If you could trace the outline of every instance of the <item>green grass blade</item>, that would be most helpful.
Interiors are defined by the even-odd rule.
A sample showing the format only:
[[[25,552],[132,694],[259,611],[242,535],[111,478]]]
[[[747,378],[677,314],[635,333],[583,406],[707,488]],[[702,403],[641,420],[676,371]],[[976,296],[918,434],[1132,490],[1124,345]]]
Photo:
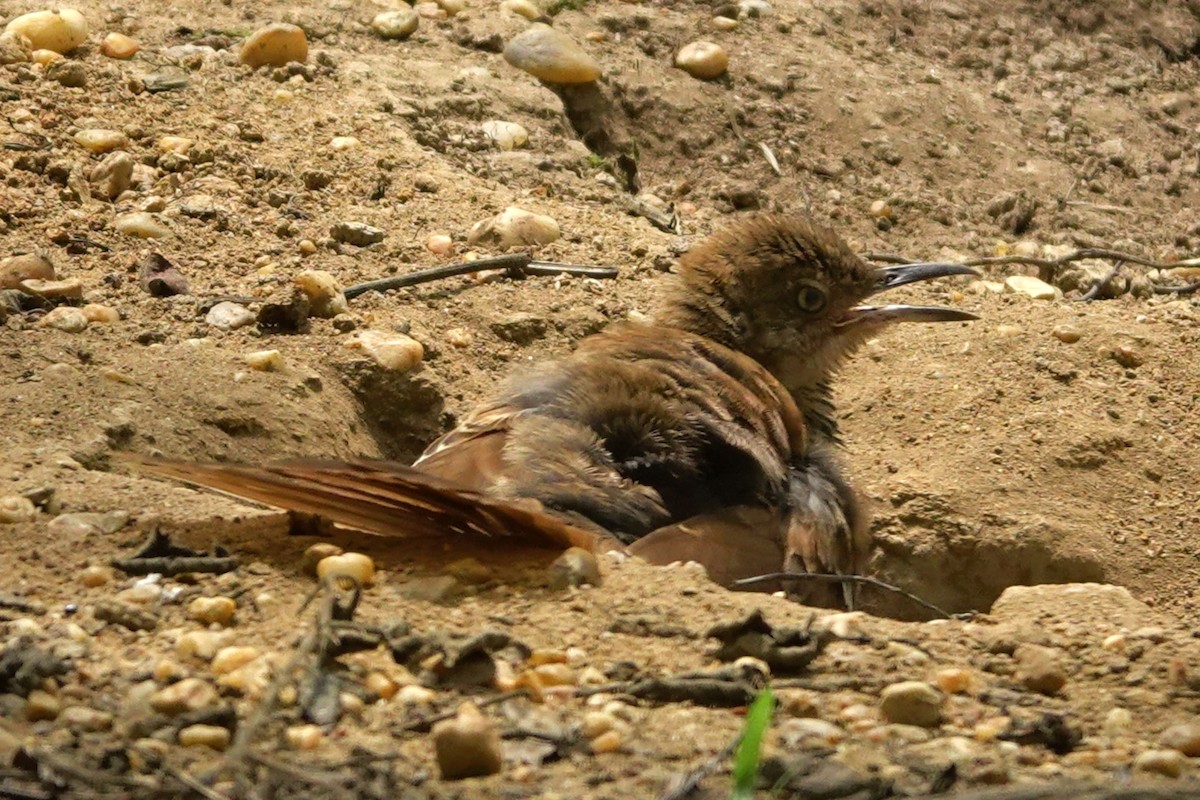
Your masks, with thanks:
[[[744,725],[742,735],[736,751],[733,772],[734,784],[730,800],[749,800],[753,798],[758,772],[762,741],[771,722],[775,705],[773,693],[768,686],[760,692],[749,708]]]

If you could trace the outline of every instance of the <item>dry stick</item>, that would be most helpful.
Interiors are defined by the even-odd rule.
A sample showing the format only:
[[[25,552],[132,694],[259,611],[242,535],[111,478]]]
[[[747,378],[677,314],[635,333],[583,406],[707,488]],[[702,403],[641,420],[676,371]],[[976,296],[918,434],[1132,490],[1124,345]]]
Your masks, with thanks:
[[[206,786],[198,780],[179,769],[170,765],[166,765],[165,771],[175,779],[206,799],[207,800],[231,800],[228,796],[216,790]]]
[[[1193,258],[1171,263],[1145,258],[1134,254],[1103,248],[1083,248],[1052,259],[1015,255],[970,258],[960,262],[966,266],[993,266],[1015,264],[1037,266],[1044,277],[1051,277],[1065,264],[1088,259],[1100,259],[1137,264],[1153,269],[1171,269],[1181,267],[1200,266],[1200,258]],[[860,256],[869,261],[893,264],[917,263],[911,259],[896,254],[882,253],[865,253]],[[1155,287],[1154,291],[1161,294],[1172,293],[1183,294],[1200,291],[1200,282],[1183,286],[1169,287]]]
[[[495,269],[506,269],[516,276],[569,274],[583,277],[602,278],[614,278],[619,273],[615,267],[576,265],[534,260],[526,253],[514,253],[474,261],[451,264],[350,286],[343,291],[346,299],[352,299],[370,291],[383,292],[457,276]]]
[[[960,615],[952,614],[912,593],[899,587],[868,576],[854,575],[839,575],[804,572],[776,572],[738,580],[733,583],[734,586],[748,586],[780,580],[807,580],[822,583],[853,583],[873,586],[906,597],[919,605],[948,619],[960,618]]]
[[[684,775],[683,779],[672,787],[660,794],[658,800],[682,800],[696,790],[702,780],[716,771],[726,761],[734,754],[742,739],[741,731],[719,752]]]
[[[1098,296],[1103,287],[1115,278],[1121,270],[1124,262],[1118,260],[1106,276],[1096,281],[1080,299],[1082,301],[1089,301]]]

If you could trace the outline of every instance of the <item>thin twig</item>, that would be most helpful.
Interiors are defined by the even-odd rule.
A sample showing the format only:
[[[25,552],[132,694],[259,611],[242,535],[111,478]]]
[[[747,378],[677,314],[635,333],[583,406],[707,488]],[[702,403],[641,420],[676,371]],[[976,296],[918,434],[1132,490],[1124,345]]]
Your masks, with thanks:
[[[535,261],[526,253],[512,253],[484,259],[441,266],[354,285],[344,289],[346,299],[353,299],[369,291],[382,292],[488,270],[508,270],[512,276],[569,274],[583,277],[602,278],[613,278],[619,273],[615,267],[564,264],[556,262]]]
[[[926,609],[934,612],[944,618],[951,619],[960,618],[960,615],[952,614],[906,590],[873,577],[857,575],[841,575],[801,572],[776,572],[738,580],[733,583],[734,586],[749,586],[781,580],[806,580],[821,583],[852,583],[873,586],[906,597]]]
[[[741,731],[719,752],[683,775],[682,779],[668,788],[659,796],[658,800],[683,800],[698,788],[701,781],[713,773],[734,754],[742,739]]]
[[[166,765],[164,768],[169,775],[207,800],[231,800],[228,796],[212,788],[205,785],[194,777],[171,765]]]
[[[1080,299],[1082,301],[1089,301],[1098,296],[1102,289],[1119,274],[1124,262],[1118,260],[1106,276],[1096,281]]]

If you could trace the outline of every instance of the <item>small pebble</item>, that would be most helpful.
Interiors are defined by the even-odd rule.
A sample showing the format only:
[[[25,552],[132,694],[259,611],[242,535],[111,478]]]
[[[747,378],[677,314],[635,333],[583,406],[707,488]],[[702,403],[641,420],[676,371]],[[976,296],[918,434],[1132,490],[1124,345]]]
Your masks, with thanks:
[[[79,11],[67,7],[57,10],[45,10],[33,12],[16,17],[7,24],[4,32],[14,32],[24,35],[30,42],[34,49],[44,49],[59,53],[66,53],[76,48],[86,40],[88,33],[88,23]]]
[[[82,307],[81,311],[89,323],[108,324],[119,322],[121,318],[119,311],[112,307],[100,304],[91,303]]]
[[[1187,759],[1179,752],[1175,750],[1148,750],[1138,755],[1133,762],[1133,767],[1135,771],[1151,773],[1170,778],[1178,778],[1182,773]]]
[[[197,678],[186,678],[178,682],[165,687],[153,693],[149,699],[150,706],[156,711],[172,717],[183,713],[194,711],[214,705],[219,699],[216,689],[206,682]]]
[[[25,715],[28,720],[33,721],[53,720],[57,718],[62,709],[61,701],[55,696],[43,690],[34,690],[28,694],[25,710]]]
[[[19,287],[24,293],[55,302],[68,302],[80,300],[83,294],[82,284],[77,278],[58,280],[46,280],[28,279],[20,282]]]
[[[124,60],[131,58],[140,51],[140,44],[134,39],[121,33],[111,32],[105,36],[100,45],[100,51],[104,56],[115,59]]]
[[[40,319],[37,323],[38,327],[47,327],[71,333],[77,333],[83,331],[88,325],[88,319],[81,309],[69,306],[61,306],[53,309]]]
[[[894,214],[892,207],[884,200],[875,200],[870,207],[870,212],[872,216],[877,218],[892,219]]]
[[[130,155],[122,151],[116,151],[110,153],[97,165],[91,171],[89,177],[96,193],[109,200],[114,200],[131,187],[135,164]]]
[[[1132,346],[1123,344],[1114,346],[1110,351],[1111,356],[1119,365],[1128,369],[1133,369],[1142,365],[1145,359],[1141,352],[1136,348]]]
[[[435,725],[431,733],[441,776],[445,780],[455,780],[498,773],[502,767],[502,755],[500,737],[493,723],[472,703],[462,703],[454,719],[444,720]]]
[[[1013,657],[1017,665],[1015,677],[1025,688],[1047,695],[1055,695],[1067,683],[1067,674],[1064,664],[1064,654],[1060,651],[1051,648],[1030,644],[1019,644],[1014,652]]]
[[[996,326],[995,333],[1001,338],[1014,338],[1021,335],[1025,330],[1020,326],[1008,324],[1001,324]]]
[[[1063,343],[1070,344],[1078,342],[1082,337],[1081,332],[1073,326],[1067,325],[1059,325],[1054,328],[1052,332],[1053,336]]]
[[[310,305],[310,315],[323,318],[331,318],[349,311],[349,307],[341,286],[333,275],[328,272],[320,270],[307,270],[297,275],[294,281],[308,298]]]
[[[599,79],[601,72],[599,64],[570,37],[558,30],[542,23],[535,23],[509,41],[503,52],[504,59],[510,64],[548,83],[557,84],[570,84],[589,83]]]
[[[492,245],[502,248],[548,244],[560,238],[561,232],[557,221],[551,217],[530,212],[512,205],[492,218],[478,222],[472,228],[468,235],[468,243],[472,245],[485,244]]]
[[[386,700],[390,699],[395,696],[400,689],[399,684],[383,673],[379,672],[370,672],[364,680],[364,685],[367,690]]]
[[[261,653],[258,648],[250,646],[231,646],[220,649],[214,656],[210,664],[210,668],[213,673],[218,675],[230,673],[254,661],[260,657]]]
[[[490,120],[481,123],[481,129],[496,145],[501,151],[510,151],[523,146],[528,141],[528,131],[518,123],[500,120]]]
[[[351,136],[336,136],[331,139],[330,144],[331,149],[338,152],[354,149],[360,146],[361,142],[358,138]]]
[[[128,137],[123,133],[119,131],[104,129],[85,129],[77,132],[73,137],[77,144],[90,152],[98,154],[107,153],[114,150],[127,147],[129,143]]]
[[[330,237],[336,241],[356,246],[363,247],[384,241],[385,232],[381,229],[360,222],[350,221],[344,221],[333,224],[329,230]]]
[[[106,585],[112,581],[114,577],[114,572],[111,567],[96,565],[92,565],[83,569],[79,574],[78,579],[81,585],[90,588],[95,588]]]
[[[308,54],[308,45],[306,35],[300,27],[285,23],[273,23],[257,30],[246,39],[241,48],[239,58],[242,63],[253,68],[268,66],[281,67],[293,62],[306,62]]]
[[[182,666],[176,662],[169,659],[161,659],[155,664],[151,674],[154,680],[160,683],[173,683],[182,679],[187,676],[187,670]]]
[[[170,229],[163,224],[157,216],[148,212],[134,212],[117,218],[114,225],[118,232],[128,235],[146,239],[167,237],[170,233]]]
[[[716,16],[710,21],[713,28],[719,31],[730,31],[738,28],[740,23],[735,19],[723,16]]]
[[[959,668],[947,668],[938,671],[934,677],[934,684],[946,694],[963,694],[972,690],[974,683],[973,675],[967,670]]]
[[[54,281],[56,277],[55,269],[51,261],[36,252],[8,257],[0,261],[0,289],[16,289],[23,282],[29,280]]]
[[[1116,737],[1124,736],[1129,734],[1133,727],[1133,717],[1130,711],[1124,708],[1113,708],[1106,714],[1103,725],[1104,733],[1109,736]],[[1169,747],[1172,745],[1165,745]]]
[[[601,754],[619,751],[623,744],[623,735],[619,729],[614,729],[601,734],[590,741],[590,748],[594,754]]]
[[[462,328],[453,328],[446,331],[444,337],[446,342],[452,346],[461,349],[469,347],[473,342],[473,335],[469,330]]]
[[[0,66],[23,63],[31,61],[33,48],[29,39],[22,34],[14,31],[0,33]]]
[[[328,557],[340,555],[345,551],[336,544],[321,542],[308,546],[301,558],[301,570],[305,575],[316,576],[319,562]]]
[[[507,12],[512,13],[532,21],[542,17],[543,13],[537,5],[529,0],[504,0],[500,4],[500,10]]]
[[[601,586],[602,578],[598,561],[593,553],[582,548],[571,547],[552,562],[548,569],[550,588],[557,590],[563,590],[570,587],[578,587],[584,585]]]
[[[1107,651],[1121,653],[1125,652],[1127,645],[1127,638],[1122,634],[1112,634],[1104,639],[1100,646]]]
[[[305,724],[288,727],[285,732],[285,737],[288,744],[292,749],[301,750],[312,750],[317,748],[324,742],[324,735],[320,726],[313,724]]]
[[[273,372],[281,371],[284,367],[284,360],[282,355],[279,350],[272,349],[249,352],[243,358],[248,366],[258,371]]]
[[[683,46],[676,55],[674,62],[675,66],[683,70],[693,77],[702,80],[711,80],[724,75],[727,70],[729,61],[727,52],[719,45],[706,41],[696,41]]]
[[[13,524],[33,521],[37,516],[37,507],[28,499],[19,495],[0,496],[0,524]]]
[[[157,143],[158,149],[164,153],[168,153],[187,154],[194,145],[194,140],[186,137],[167,135],[160,138]]]
[[[437,693],[434,691],[425,687],[417,685],[409,685],[401,688],[394,697],[398,702],[405,705],[411,705],[432,704],[437,698]]]
[[[218,624],[224,626],[228,625],[232,620],[237,608],[236,601],[231,598],[222,596],[214,597],[197,597],[188,604],[188,613],[191,618],[206,624]]]
[[[34,63],[47,68],[47,73],[49,67],[59,62],[63,61],[63,56],[55,51],[47,49],[34,49],[30,55],[30,60]]]
[[[113,722],[113,714],[84,706],[68,706],[62,710],[57,719],[60,723],[74,730],[89,732],[99,732],[111,729]]]
[[[411,371],[421,364],[424,357],[424,348],[419,342],[404,334],[367,330],[355,334],[346,341],[346,347],[363,351],[385,370],[402,373]]]
[[[183,657],[195,657],[209,662],[220,649],[230,645],[233,637],[230,631],[191,631],[181,635],[176,644],[176,653]]]
[[[1024,294],[1036,300],[1053,300],[1061,295],[1060,290],[1035,277],[1023,275],[1012,275],[1005,280],[1006,287],[1012,292]]]
[[[206,323],[221,330],[229,331],[238,329],[249,325],[255,321],[255,314],[239,304],[228,301],[223,301],[213,306],[205,316]]]
[[[178,743],[185,747],[206,747],[218,751],[224,751],[228,746],[231,740],[231,732],[226,728],[214,725],[200,724],[194,724],[182,728],[178,734]]]
[[[1159,737],[1159,745],[1178,751],[1187,757],[1200,757],[1200,720],[1174,725],[1166,729]]]
[[[363,586],[370,585],[374,578],[375,568],[373,560],[365,554],[352,552],[348,552],[339,555],[329,556],[323,559],[317,564],[316,571],[318,579],[323,579],[328,576],[347,576],[355,579]]]
[[[943,695],[931,685],[920,681],[907,681],[890,685],[884,689],[880,696],[880,710],[888,722],[925,727],[934,727],[941,723]]]
[[[444,234],[433,234],[426,240],[425,247],[433,254],[441,256],[449,256],[454,254],[455,248],[452,238]]]
[[[371,28],[375,34],[386,40],[405,40],[419,28],[419,14],[408,6],[399,9],[381,12],[372,19]]]
[[[575,685],[578,681],[577,673],[565,663],[550,663],[537,666],[532,670],[541,686],[568,686]]]

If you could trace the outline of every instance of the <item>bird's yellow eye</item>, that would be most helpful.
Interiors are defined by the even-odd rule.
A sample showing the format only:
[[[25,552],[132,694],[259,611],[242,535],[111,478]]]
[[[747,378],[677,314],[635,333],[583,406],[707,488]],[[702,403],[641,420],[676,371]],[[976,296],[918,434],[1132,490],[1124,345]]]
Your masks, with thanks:
[[[799,308],[806,313],[815,313],[821,311],[825,306],[827,302],[827,296],[824,290],[820,286],[813,284],[804,284],[799,289],[797,295],[797,303]]]

